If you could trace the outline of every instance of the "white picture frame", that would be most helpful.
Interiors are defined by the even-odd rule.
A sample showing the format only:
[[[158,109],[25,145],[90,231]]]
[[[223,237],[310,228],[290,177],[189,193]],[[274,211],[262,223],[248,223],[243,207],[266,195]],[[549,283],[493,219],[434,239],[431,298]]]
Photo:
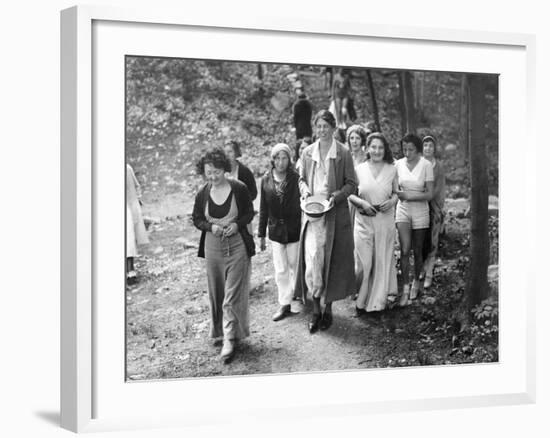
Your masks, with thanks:
[[[61,426],[78,433],[118,429],[212,424],[212,411],[216,412],[215,423],[222,424],[235,417],[268,418],[282,414],[290,417],[340,415],[362,415],[366,413],[530,403],[535,401],[534,279],[527,261],[513,260],[515,251],[528,251],[534,241],[535,222],[523,211],[512,208],[510,199],[521,199],[526,203],[534,199],[535,174],[527,174],[524,159],[510,156],[508,147],[526,136],[526,155],[534,154],[534,36],[528,35],[364,24],[360,22],[321,22],[295,18],[232,17],[230,21],[212,11],[204,13],[80,6],[61,11],[61,188]],[[254,45],[239,46],[237,42],[250,37],[258,41],[275,39],[295,46],[297,40],[306,45],[313,40],[336,47],[366,44],[373,49],[372,67],[439,69],[443,58],[449,71],[474,71],[502,74],[500,127],[501,215],[501,358],[498,364],[408,369],[367,370],[355,372],[243,377],[125,384],[122,378],[124,365],[120,360],[120,339],[124,337],[124,313],[124,276],[121,263],[110,268],[107,252],[118,255],[108,247],[123,236],[123,221],[110,217],[117,225],[106,233],[104,212],[123,203],[123,171],[118,171],[125,142],[112,141],[110,152],[102,146],[125,131],[119,115],[124,112],[124,87],[118,64],[121,54],[194,57],[215,57],[220,45],[206,43],[221,36],[235,41],[228,59],[324,63],[349,65],[349,53],[308,50],[308,60],[297,50],[288,50],[284,58]],[[374,389],[375,381],[396,383],[397,391],[386,396],[353,396],[335,389],[353,385],[359,376]],[[284,390],[295,385],[315,392],[319,379],[335,394],[330,403],[285,399]],[[242,393],[239,405],[225,411],[209,398],[222,384],[226,390]],[[383,54],[405,44],[408,50],[398,61]],[[419,66],[414,54],[433,49],[442,56],[431,56]],[[512,225],[519,220],[528,225],[522,239],[512,234]],[[173,403],[175,395],[184,391],[191,396],[192,404]],[[205,42],[183,50],[185,39],[193,34]],[[511,181],[507,175],[515,161],[522,182]],[[405,384],[412,381],[436,382],[430,390]],[[437,387],[437,382],[459,379],[453,388]],[[272,404],[257,394],[267,389],[274,393]],[[467,58],[469,62],[443,54],[455,51]],[[102,108],[114,102],[106,123]],[[112,287],[120,289],[119,301],[109,293]],[[513,316],[509,290],[516,293]],[[181,38],[179,49],[166,42]],[[131,401],[144,403],[141,412]],[[474,379],[475,388],[465,384]],[[515,271],[505,269],[513,263]],[[100,90],[110,97],[105,101]],[[115,333],[110,340],[105,333]]]

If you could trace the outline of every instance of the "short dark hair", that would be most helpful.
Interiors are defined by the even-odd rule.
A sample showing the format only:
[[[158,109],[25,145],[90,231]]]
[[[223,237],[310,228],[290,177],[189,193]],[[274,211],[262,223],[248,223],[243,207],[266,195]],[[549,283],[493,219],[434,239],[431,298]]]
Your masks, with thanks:
[[[334,115],[329,111],[325,109],[326,110],[321,110],[316,114],[314,118],[313,125],[316,125],[317,121],[321,119],[328,123],[334,130],[336,127],[336,121]]]
[[[235,156],[235,158],[238,158],[242,156],[241,150],[239,142],[238,142],[234,140],[230,140],[225,143],[224,146],[231,146],[234,152]]]
[[[384,146],[384,152],[383,161],[389,164],[393,164],[394,160],[393,154],[388,141],[382,133],[378,132],[375,132],[368,135],[366,140],[367,144],[367,149],[373,140],[377,139],[381,140]],[[370,155],[367,151],[367,158],[370,159]]]
[[[222,169],[227,172],[231,172],[231,165],[229,160],[221,148],[214,148],[207,151],[199,160],[196,166],[197,170],[200,175],[204,175],[205,164],[209,164],[218,169]]]
[[[434,147],[434,156],[436,159],[440,158],[440,155],[436,138],[433,134],[426,134],[422,139],[422,146],[424,146],[424,143],[431,142],[433,143]]]
[[[422,153],[423,147],[423,145],[421,139],[415,134],[411,133],[407,133],[401,140],[401,148],[403,148],[403,144],[406,143],[413,143],[418,153]]]

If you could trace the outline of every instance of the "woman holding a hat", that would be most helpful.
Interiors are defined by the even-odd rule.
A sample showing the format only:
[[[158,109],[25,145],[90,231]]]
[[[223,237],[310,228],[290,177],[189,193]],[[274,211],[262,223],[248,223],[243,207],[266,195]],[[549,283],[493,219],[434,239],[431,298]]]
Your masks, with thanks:
[[[291,314],[291,304],[294,293],[296,266],[297,268],[301,220],[300,197],[298,182],[298,175],[291,165],[291,150],[288,145],[280,143],[274,146],[271,151],[271,167],[262,178],[260,192],[260,206],[258,235],[260,239],[260,248],[262,252],[266,247],[265,237],[267,229],[273,252],[273,261],[275,272],[275,280],[278,292],[279,309],[273,316],[273,321],[279,321]]]
[[[442,230],[445,216],[444,205],[446,187],[445,176],[445,171],[441,162],[437,157],[436,152],[436,140],[434,136],[428,135],[422,139],[423,149],[423,157],[432,163],[434,178],[434,183],[433,198],[429,201],[430,225],[429,238],[427,240],[429,244],[424,264],[424,287],[429,288],[432,283],[433,273],[440,234]]]
[[[310,333],[328,329],[332,323],[332,303],[355,293],[354,258],[354,244],[347,198],[356,191],[357,183],[351,153],[344,145],[336,141],[333,135],[336,128],[335,117],[327,110],[322,110],[313,118],[318,140],[306,148],[302,155],[302,163],[299,182],[301,195],[304,200],[304,206],[307,207],[307,199],[314,194],[313,198],[324,199],[326,203],[324,214],[318,217],[308,216],[306,207],[301,233],[298,272],[295,294],[305,301],[308,289],[313,298],[313,314],[309,326]],[[321,300],[325,305],[324,312],[321,311]]]
[[[249,336],[249,303],[248,299],[251,268],[251,258],[255,253],[254,241],[247,228],[254,216],[253,207],[249,192],[245,185],[240,181],[227,178],[226,174],[230,169],[230,163],[222,149],[214,149],[207,152],[200,160],[197,166],[199,173],[205,176],[206,182],[196,195],[192,216],[193,224],[202,232],[199,245],[198,256],[206,259],[206,269],[211,316],[210,338],[223,338],[223,345],[220,357],[226,362],[232,359],[237,341]]]

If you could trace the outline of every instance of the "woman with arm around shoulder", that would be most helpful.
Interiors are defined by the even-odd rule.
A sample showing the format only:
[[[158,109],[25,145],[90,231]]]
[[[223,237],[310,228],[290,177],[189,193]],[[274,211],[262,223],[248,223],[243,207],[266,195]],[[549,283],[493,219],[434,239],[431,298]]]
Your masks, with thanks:
[[[271,169],[262,177],[260,191],[260,213],[258,235],[260,239],[260,248],[262,252],[266,247],[265,237],[267,229],[272,247],[275,277],[278,293],[279,310],[273,315],[273,321],[279,321],[291,314],[291,304],[294,293],[296,268],[297,266],[301,220],[300,197],[298,185],[298,175],[292,167],[291,162],[291,150],[288,145],[280,143],[274,146],[271,151]]]
[[[434,176],[434,185],[433,198],[429,201],[430,217],[429,243],[430,243],[423,270],[424,272],[424,288],[429,288],[432,283],[434,266],[439,242],[439,237],[442,231],[445,216],[444,205],[446,185],[445,180],[445,170],[437,154],[437,143],[435,137],[431,135],[427,135],[422,139],[423,149],[423,156],[432,164]]]
[[[198,172],[205,176],[207,182],[196,195],[192,216],[194,225],[202,231],[199,247],[198,256],[206,259],[206,269],[211,317],[210,337],[215,338],[223,337],[223,345],[220,357],[227,363],[233,358],[236,343],[249,335],[249,305],[248,300],[251,265],[250,261],[255,252],[253,239],[247,228],[254,215],[250,195],[244,184],[239,181],[226,178],[225,174],[230,168],[229,161],[221,149],[214,149],[205,153],[198,163]]]
[[[431,163],[422,157],[422,142],[419,137],[414,134],[407,134],[401,140],[404,158],[396,161],[395,165],[397,170],[399,189],[397,194],[399,199],[396,212],[396,224],[399,236],[401,251],[401,268],[403,283],[403,293],[399,304],[406,305],[411,300],[415,299],[422,286],[420,280],[423,264],[422,250],[426,234],[429,228],[429,209],[428,202],[432,199],[434,183],[433,170]],[[414,275],[412,286],[409,286],[409,256],[412,248],[414,256]]]
[[[349,195],[355,193],[357,185],[351,154],[345,146],[335,140],[333,135],[336,128],[335,117],[327,110],[322,110],[314,117],[314,126],[318,140],[303,151],[299,183],[301,198],[306,199],[312,194],[327,199],[330,208],[320,218],[314,218],[304,215],[300,240],[299,261],[295,294],[305,302],[308,290],[313,299],[313,314],[308,326],[310,333],[328,329],[332,323],[332,303],[355,293],[354,258],[353,235],[351,229],[351,222],[347,200]],[[321,313],[321,300],[324,304],[324,311]]]
[[[356,208],[354,228],[354,237],[356,261],[356,276],[359,287],[358,295],[356,301],[356,315],[360,316],[370,312],[378,312],[385,308],[388,300],[392,301],[397,294],[397,274],[394,256],[395,228],[394,211],[398,198],[397,171],[393,164],[393,156],[387,140],[381,133],[371,133],[367,139],[368,160],[356,167],[356,172],[358,179],[358,195],[350,195],[349,200]]]

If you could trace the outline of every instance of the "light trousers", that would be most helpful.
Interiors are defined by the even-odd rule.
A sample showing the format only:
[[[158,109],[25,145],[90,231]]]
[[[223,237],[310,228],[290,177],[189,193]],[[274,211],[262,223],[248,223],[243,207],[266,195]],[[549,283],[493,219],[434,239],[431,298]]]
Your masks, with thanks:
[[[299,247],[299,242],[283,244],[277,242],[271,241],[272,246],[273,260],[275,272],[275,281],[278,291],[278,303],[282,306],[291,304],[294,293],[295,278],[298,263]]]

